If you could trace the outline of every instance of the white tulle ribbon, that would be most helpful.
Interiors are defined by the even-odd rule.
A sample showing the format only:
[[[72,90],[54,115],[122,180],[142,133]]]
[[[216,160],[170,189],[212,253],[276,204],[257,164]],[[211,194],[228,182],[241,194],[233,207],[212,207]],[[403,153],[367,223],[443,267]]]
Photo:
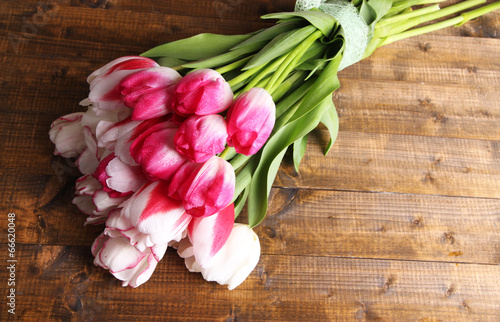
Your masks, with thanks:
[[[307,11],[313,8],[317,8],[322,11],[330,15],[338,21],[342,28],[346,44],[343,57],[339,67],[339,71],[361,60],[368,44],[369,28],[364,20],[359,14],[357,10],[350,2],[342,0],[297,0],[296,2],[295,11]]]

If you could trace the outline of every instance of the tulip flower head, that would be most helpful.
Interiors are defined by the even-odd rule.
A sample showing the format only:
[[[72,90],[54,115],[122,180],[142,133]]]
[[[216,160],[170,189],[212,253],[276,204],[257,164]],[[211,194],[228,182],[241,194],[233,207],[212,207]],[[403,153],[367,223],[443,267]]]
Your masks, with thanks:
[[[181,257],[185,258],[185,266],[192,272],[201,272],[205,280],[210,281],[214,281],[222,285],[228,285],[229,291],[240,285],[250,274],[256,266],[260,257],[260,245],[259,238],[251,228],[247,225],[235,223],[233,227],[230,235],[227,241],[213,257],[208,264],[201,266],[194,254],[193,247],[188,239],[184,239],[179,245],[178,252]]]
[[[51,128],[49,132],[50,140],[54,143],[55,147],[54,154],[67,158],[80,156],[79,155],[83,152],[86,147],[83,127],[80,122],[84,114],[85,113],[77,112],[59,118],[51,124]]]
[[[145,120],[165,115],[171,112],[170,108],[172,103],[173,86],[181,77],[179,73],[172,68],[164,67],[155,67],[136,72],[122,79],[118,86],[118,89],[126,106],[133,109],[132,116],[132,120]]]
[[[201,69],[190,73],[183,77],[174,87],[173,100],[172,109],[178,114],[182,116],[197,115],[206,115],[219,113],[226,110],[233,100],[233,94],[229,85],[219,73],[214,70],[208,69]]]
[[[265,90],[261,88],[253,88],[237,97],[229,109],[226,117],[228,125],[228,142],[229,146],[233,146],[237,152],[248,156],[256,153],[266,142],[274,126],[276,109],[271,95]]]
[[[174,141],[177,151],[181,153],[191,161],[197,163],[203,163],[215,155],[223,151],[225,147],[227,139],[227,129],[226,122],[223,117],[217,114],[201,116],[195,115],[190,117],[185,121],[181,125],[176,133]]]
[[[187,213],[195,217],[204,217],[213,215],[223,209],[230,204],[234,195],[235,187],[235,174],[231,165],[222,158],[214,156],[202,164],[197,164],[194,166],[186,166],[185,170],[174,176],[169,188],[169,196],[177,196],[181,198]]]
[[[141,252],[128,242],[127,238],[121,237],[114,238],[104,235],[104,232],[95,240],[92,246],[92,253],[95,258],[94,263],[102,268],[107,269],[118,279],[123,281],[122,285],[127,286],[136,287],[146,282],[152,275],[158,263],[163,257],[167,249],[167,245],[148,248]]]

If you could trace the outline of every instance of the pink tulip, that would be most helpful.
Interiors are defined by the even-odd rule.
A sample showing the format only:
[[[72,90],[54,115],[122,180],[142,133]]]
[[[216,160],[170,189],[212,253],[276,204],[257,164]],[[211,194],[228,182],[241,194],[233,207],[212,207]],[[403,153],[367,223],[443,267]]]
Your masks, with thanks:
[[[193,246],[187,237],[179,243],[178,252],[181,257],[185,258],[185,264],[189,271],[194,272],[201,272],[205,280],[210,281],[214,281],[222,285],[228,285],[228,289],[231,290],[237,287],[247,278],[257,265],[260,257],[260,245],[258,237],[249,226],[241,224],[234,224],[228,240],[205,266],[200,265],[197,258],[194,254],[194,244]]]
[[[126,106],[133,109],[132,116],[132,120],[145,120],[165,115],[171,112],[170,108],[172,104],[173,85],[181,78],[180,74],[172,68],[164,67],[155,67],[136,72],[124,78],[118,85],[118,89]]]
[[[143,121],[133,121],[130,117],[120,122],[115,123],[103,133],[97,133],[98,145],[100,147],[104,147],[110,151],[114,151],[115,155],[123,162],[132,166],[138,165],[132,157],[130,151],[130,147],[134,140],[147,130],[151,128],[153,125],[167,121],[169,117],[161,117]]]
[[[148,58],[137,56],[128,56],[114,60],[91,74],[88,78],[90,86],[89,100],[93,103],[96,109],[97,115],[125,107],[118,85],[125,77],[138,71],[159,66],[156,62]]]
[[[261,88],[253,88],[237,97],[229,109],[226,118],[228,125],[228,145],[233,146],[238,153],[246,155],[253,155],[264,145],[273,129],[275,121],[275,105],[270,94],[265,90]]]
[[[174,141],[177,150],[193,162],[202,163],[208,160],[208,159],[224,150],[227,138],[227,129],[226,122],[223,117],[217,114],[199,116],[195,115],[190,117],[181,125],[176,133]]]
[[[197,115],[206,115],[219,113],[227,109],[233,100],[233,94],[229,85],[219,73],[214,70],[208,69],[201,69],[190,73],[183,77],[174,87],[173,103],[172,108],[175,112],[182,116]]]
[[[198,264],[203,267],[209,266],[212,258],[216,255],[226,242],[230,234],[233,227],[235,214],[234,209],[234,204],[231,204],[216,214],[208,217],[203,217],[193,218],[188,227],[188,235],[193,247],[193,254]]]
[[[130,153],[136,162],[142,166],[145,173],[150,180],[155,180],[160,179],[169,181],[175,173],[175,172],[188,160],[175,149],[174,138],[177,128],[174,123],[168,122],[159,123],[146,130],[134,140],[130,147]]]
[[[112,153],[101,161],[93,175],[98,180],[102,186],[104,191],[108,192],[110,196],[115,198],[127,196],[138,190],[140,188],[147,182],[147,180],[140,166],[131,166],[124,163]]]
[[[55,144],[55,148],[54,154],[67,158],[76,157],[82,153],[86,147],[83,127],[80,122],[84,114],[85,113],[73,113],[59,118],[51,124],[51,128],[49,132],[50,140]]]
[[[168,192],[170,196],[181,198],[185,209],[191,215],[195,217],[204,217],[213,215],[223,209],[230,204],[234,194],[235,186],[235,174],[233,168],[228,162],[221,158],[214,156],[202,164],[198,164],[195,166],[185,166],[185,171],[181,171],[175,175],[172,179]]]
[[[115,237],[120,235],[128,238],[131,244],[143,252],[148,247],[156,245],[163,245],[175,240],[179,241],[191,220],[191,216],[187,215],[180,201],[170,198],[166,193],[168,187],[168,183],[164,181],[157,181],[145,185],[121,205],[122,208],[114,211],[110,214],[106,224],[106,229],[105,233]]]
[[[125,286],[137,287],[149,280],[156,267],[158,262],[162,259],[167,249],[167,245],[151,247],[144,250],[140,251],[129,243],[127,239],[123,237],[114,238],[101,234],[94,242],[92,246],[92,253],[95,257],[94,264],[108,270],[118,279],[123,281],[122,285]]]

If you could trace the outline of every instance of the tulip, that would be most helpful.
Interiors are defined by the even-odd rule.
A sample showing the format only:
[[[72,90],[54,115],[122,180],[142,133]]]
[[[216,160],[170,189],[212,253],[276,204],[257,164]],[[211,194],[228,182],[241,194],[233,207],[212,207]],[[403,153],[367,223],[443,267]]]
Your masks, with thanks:
[[[129,243],[127,239],[123,237],[114,238],[101,234],[94,242],[92,246],[92,253],[95,257],[94,264],[108,270],[118,279],[123,281],[122,285],[125,286],[137,287],[149,280],[156,267],[158,262],[162,259],[167,249],[167,245],[157,246],[148,248],[143,251],[140,251]]]
[[[50,141],[54,142],[55,148],[54,154],[67,158],[76,157],[82,153],[86,147],[83,128],[80,122],[84,114],[85,113],[73,113],[59,118],[51,124],[51,128],[49,132]]]
[[[101,160],[111,153],[109,151],[103,148],[98,147],[96,139],[92,133],[90,128],[85,126],[83,129],[86,147],[80,156],[75,163],[82,174],[91,174],[95,172]]]
[[[169,181],[175,173],[175,172],[188,160],[175,149],[174,138],[177,128],[174,123],[168,122],[159,123],[146,130],[136,138],[130,147],[130,153],[134,160],[143,167],[144,171],[149,180],[156,180],[160,179]]]
[[[122,197],[114,198],[110,196],[110,194],[102,189],[103,187],[95,177],[91,175],[86,175],[76,180],[76,190],[75,192],[76,196],[73,200],[73,204],[77,206],[79,210],[88,216],[85,225],[90,224],[96,224],[105,223],[108,218],[109,213],[125,201],[129,197]]]
[[[248,156],[256,153],[266,142],[273,128],[275,120],[275,105],[270,94],[265,90],[261,88],[253,88],[237,97],[229,109],[226,118],[228,125],[228,145],[234,147],[237,152]]]
[[[230,86],[219,73],[214,70],[208,69],[201,69],[190,73],[185,76],[174,86],[173,101],[172,109],[181,116],[198,115],[206,115],[219,113],[227,109],[233,100],[233,94]]]
[[[258,237],[250,227],[246,225],[236,223],[233,227],[230,235],[227,241],[222,247],[205,266],[201,266],[194,255],[194,248],[191,244],[188,238],[183,239],[179,245],[178,252],[181,257],[185,258],[185,264],[189,271],[194,272],[201,272],[205,280],[210,281],[214,281],[222,285],[228,285],[228,289],[231,290],[237,287],[246,279],[256,266],[260,257],[260,245]]]
[[[180,74],[172,68],[164,67],[156,67],[136,72],[124,78],[118,85],[118,89],[126,106],[133,109],[132,116],[132,120],[145,120],[165,115],[171,112],[170,108],[172,103],[173,85],[181,78]]]
[[[208,217],[195,217],[190,223],[188,227],[188,236],[193,248],[193,255],[200,266],[205,267],[209,266],[212,259],[219,251],[227,241],[233,227],[235,214],[234,211],[234,204],[231,204],[216,214]]]
[[[138,71],[159,66],[156,62],[148,58],[137,56],[128,56],[114,60],[106,65],[97,70],[90,75],[87,80],[90,85],[89,101],[93,103],[97,114],[98,115],[111,111],[126,108],[119,90],[119,84],[125,77]]]
[[[106,111],[98,110],[94,105],[94,104],[87,99],[80,101],[80,105],[87,107],[87,111],[83,116],[81,122],[82,126],[88,127],[91,131],[97,138],[109,128],[115,124],[115,123],[120,122],[127,118],[132,114],[132,109],[125,107],[110,111]]]
[[[231,165],[222,158],[214,156],[202,164],[198,164],[195,166],[186,166],[186,170],[175,174],[170,184],[168,192],[171,197],[181,198],[187,213],[195,217],[204,217],[212,215],[220,211],[230,204],[234,195],[235,185],[235,174]]]
[[[102,160],[93,175],[103,187],[102,189],[110,194],[110,196],[115,198],[127,196],[138,190],[140,188],[147,182],[147,180],[140,166],[131,166],[124,163],[112,153]]]
[[[195,115],[190,117],[181,125],[176,133],[174,141],[176,149],[191,161],[197,163],[203,163],[213,156],[223,151],[225,147],[227,138],[227,129],[226,122],[223,117],[217,114],[199,116]]]
[[[155,245],[164,245],[174,240],[179,241],[182,237],[192,217],[187,215],[180,201],[171,198],[167,196],[166,191],[168,187],[168,183],[164,181],[157,181],[145,185],[121,205],[122,208],[114,211],[110,214],[106,224],[105,234],[116,237],[119,236],[127,237],[132,245],[143,252],[147,247],[151,247]]]

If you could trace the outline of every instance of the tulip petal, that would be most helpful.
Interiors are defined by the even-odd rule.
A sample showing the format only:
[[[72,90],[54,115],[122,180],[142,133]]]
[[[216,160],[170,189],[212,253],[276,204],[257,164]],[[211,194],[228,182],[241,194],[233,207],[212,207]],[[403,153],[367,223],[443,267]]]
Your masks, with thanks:
[[[189,237],[193,246],[193,253],[197,263],[203,267],[210,265],[210,261],[226,242],[229,237],[233,227],[235,214],[234,211],[234,204],[230,204],[230,205],[216,214],[208,217],[193,218],[188,228]]]

